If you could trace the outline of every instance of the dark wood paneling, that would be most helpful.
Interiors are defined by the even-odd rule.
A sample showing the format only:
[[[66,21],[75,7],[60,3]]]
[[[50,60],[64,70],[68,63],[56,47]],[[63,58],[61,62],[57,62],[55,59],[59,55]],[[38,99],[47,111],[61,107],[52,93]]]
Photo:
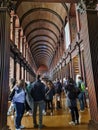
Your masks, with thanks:
[[[7,12],[7,9],[5,8],[0,8],[0,130],[7,130],[6,123],[7,125],[7,115],[8,97],[9,77],[9,54],[10,56],[9,49],[9,38],[10,40],[9,33],[9,29],[10,31],[9,26],[10,28],[9,24],[10,26],[9,16]]]
[[[82,34],[81,36],[82,36],[84,47],[84,55],[86,72],[87,82],[88,89],[89,95],[90,104],[91,118],[93,121],[98,122],[98,102],[97,104],[98,98],[98,20],[97,11],[93,11],[89,10],[89,12],[88,10],[86,15],[86,13],[81,15]]]

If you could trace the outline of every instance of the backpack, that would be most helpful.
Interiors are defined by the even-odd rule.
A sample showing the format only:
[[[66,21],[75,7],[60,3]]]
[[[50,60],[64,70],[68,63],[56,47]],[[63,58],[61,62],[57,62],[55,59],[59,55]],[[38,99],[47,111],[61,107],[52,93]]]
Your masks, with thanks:
[[[85,91],[85,85],[82,81],[81,86],[81,91]]]
[[[73,84],[69,86],[70,88],[68,94],[69,99],[76,99],[77,97],[77,93],[76,88]]]
[[[85,86],[84,82],[79,82],[79,88],[81,92],[84,91],[85,91]]]

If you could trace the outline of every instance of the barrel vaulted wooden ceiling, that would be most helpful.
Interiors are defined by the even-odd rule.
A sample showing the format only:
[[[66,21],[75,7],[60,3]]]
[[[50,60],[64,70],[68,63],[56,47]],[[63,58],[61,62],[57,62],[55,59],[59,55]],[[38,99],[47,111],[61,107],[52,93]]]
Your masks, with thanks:
[[[68,8],[65,2],[61,3],[60,4],[61,0],[57,2],[56,0],[54,2],[51,0],[49,1],[51,2],[45,2],[45,0],[41,1],[39,0],[41,2],[36,2],[34,1],[39,1],[37,0],[21,0],[16,3],[16,12],[18,15],[20,20],[20,24],[22,27],[27,40],[33,57],[36,64],[38,68],[43,65],[47,67],[49,69],[50,66],[52,61],[55,54],[56,49],[58,45],[58,43],[60,36],[61,31],[66,22],[66,18],[68,14]],[[68,3],[76,2],[76,0],[67,0]],[[47,1],[49,0],[46,0]]]

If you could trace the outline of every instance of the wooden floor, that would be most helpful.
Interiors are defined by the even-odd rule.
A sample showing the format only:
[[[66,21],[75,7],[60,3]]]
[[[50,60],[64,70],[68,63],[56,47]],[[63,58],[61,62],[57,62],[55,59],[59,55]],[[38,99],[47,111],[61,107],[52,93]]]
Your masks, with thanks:
[[[63,99],[62,102],[62,107],[63,105],[62,109],[58,110],[55,109],[54,112],[53,116],[49,115],[49,114],[43,117],[43,123],[46,127],[42,129],[45,130],[88,130],[88,123],[90,119],[90,113],[89,108],[86,108],[84,112],[79,112],[79,116],[80,124],[75,126],[69,125],[69,123],[67,122],[71,121],[70,112],[67,110],[66,109],[64,103],[65,105],[65,101]],[[37,129],[33,128],[33,123],[32,116],[28,116],[24,115],[22,122],[22,125],[26,126],[25,127],[25,129],[23,130],[35,130]],[[9,125],[11,130],[15,130],[14,123],[14,119],[10,116],[8,116],[8,125]]]

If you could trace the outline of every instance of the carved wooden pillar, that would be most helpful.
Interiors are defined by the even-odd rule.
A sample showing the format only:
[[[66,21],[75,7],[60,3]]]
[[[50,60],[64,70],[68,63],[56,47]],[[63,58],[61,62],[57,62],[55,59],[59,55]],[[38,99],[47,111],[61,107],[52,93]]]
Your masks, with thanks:
[[[24,79],[26,82],[26,65],[25,63],[24,70]]]
[[[19,41],[20,43],[19,38],[20,32],[20,28],[15,28],[15,37],[14,35],[15,39],[15,45],[16,45],[19,50],[20,48],[20,46]]]
[[[11,11],[10,16],[11,14],[10,23],[11,21],[10,26],[10,38],[15,44],[15,24],[16,16],[15,16],[13,11]]]
[[[69,61],[70,73],[70,77],[73,78],[73,67],[72,62],[71,53],[69,53]]]
[[[25,81],[25,66],[23,64],[23,78]]]
[[[20,36],[20,51],[22,54],[23,48],[23,36]]]
[[[22,76],[22,64],[20,60],[20,80]]]
[[[10,25],[10,20],[7,10],[7,8],[0,8],[0,130],[5,130],[9,129],[7,127],[7,117],[8,101],[8,94],[9,78],[9,51],[10,53],[9,49],[10,51],[9,44],[10,46],[9,41],[10,37],[9,33],[10,27],[9,29]]]
[[[79,12],[77,10],[76,8],[76,17],[77,29],[78,34],[81,28],[80,23],[80,19]],[[77,4],[74,5],[77,7]]]
[[[27,79],[29,82],[29,69],[27,67]]]
[[[26,60],[26,52],[27,46],[27,42],[25,42],[24,47],[24,56]]]
[[[91,10],[87,10],[87,13],[82,14],[81,16],[82,32],[82,37],[84,45],[84,53],[85,61],[86,73],[88,89],[89,95],[90,105],[91,121],[89,125],[89,129],[92,130],[97,130],[98,128],[98,11]]]
[[[21,72],[21,79],[24,79],[24,63],[22,61]]]
[[[82,78],[83,76],[82,63],[82,61],[81,52],[82,54],[81,50],[81,41],[76,43],[78,48],[78,53],[79,65],[79,72]]]
[[[24,69],[25,66],[23,64],[23,78],[25,81],[25,67]]]
[[[11,16],[10,23],[10,38],[13,42],[14,37],[13,39],[13,16]]]
[[[26,82],[28,79],[28,69],[26,65]]]
[[[84,56],[84,51],[81,52],[82,64],[83,74],[82,78],[83,76],[83,81],[85,82],[85,86],[87,86],[86,73],[85,67]]]
[[[16,56],[14,56],[14,77],[16,81],[16,64],[17,60],[16,62]]]
[[[24,57],[24,43],[25,37],[22,37],[22,54]]]
[[[16,77],[17,83],[19,81],[20,77],[20,62],[17,56],[16,59],[16,71],[17,69],[16,73]]]

